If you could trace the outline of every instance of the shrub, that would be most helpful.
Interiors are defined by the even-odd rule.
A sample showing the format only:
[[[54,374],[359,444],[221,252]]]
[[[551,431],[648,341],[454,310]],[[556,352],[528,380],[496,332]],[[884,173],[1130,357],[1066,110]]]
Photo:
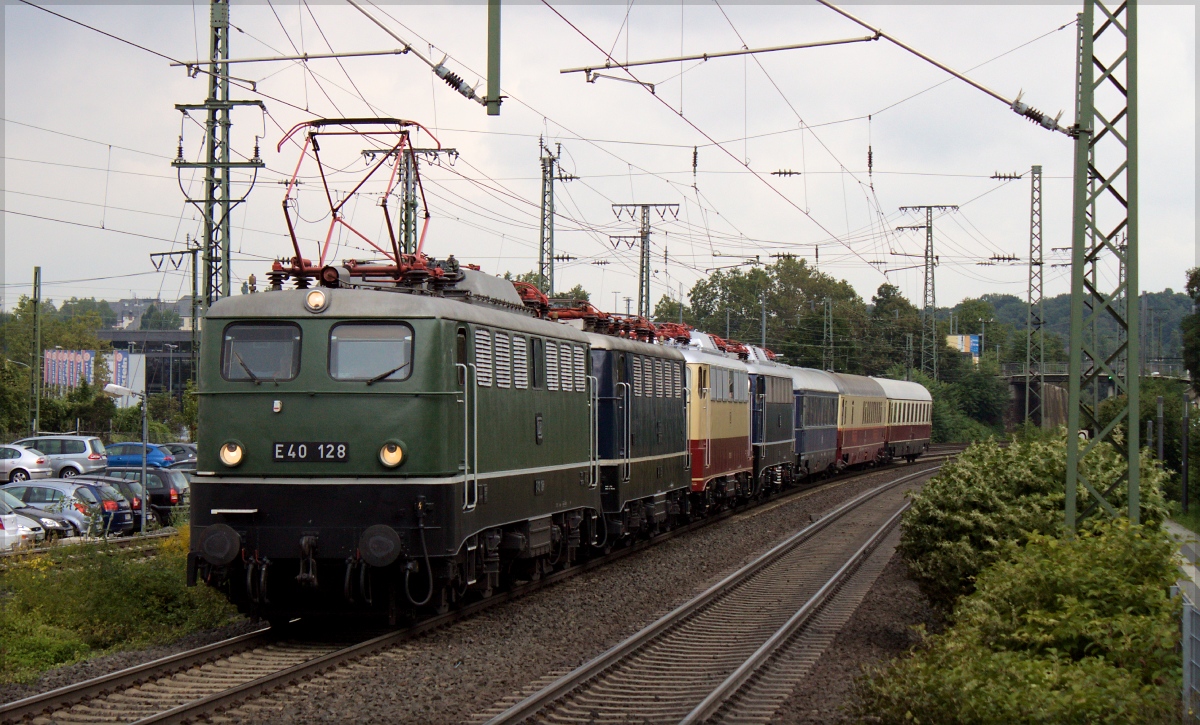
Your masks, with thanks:
[[[185,571],[188,533],[185,529],[162,542],[155,557],[102,545],[58,546],[47,554],[26,559],[0,572],[0,681],[19,681],[33,678],[43,670],[102,652],[164,643],[201,629],[216,627],[229,621],[234,613],[231,606],[209,587],[186,588]]]
[[[871,722],[917,724],[1056,722],[1060,723],[1166,722],[1177,718],[1181,668],[1177,652],[1179,600],[1167,596],[1176,574],[1171,540],[1158,527],[1130,527],[1125,523],[1096,522],[1089,531],[1070,541],[1034,534],[1023,548],[1010,543],[1003,547],[1006,558],[979,574],[977,589],[955,609],[955,626],[940,635],[930,636],[915,654],[886,668],[872,668],[856,684],[855,716]]]
[[[990,440],[972,445],[913,496],[913,506],[903,515],[900,551],[911,576],[935,605],[948,610],[958,597],[973,591],[975,575],[998,558],[1004,542],[1021,542],[1030,534],[1058,534],[1064,525],[1066,453],[1065,439],[1061,434],[1051,439],[1033,437],[1013,441],[1005,448]],[[1118,480],[1125,462],[1112,446],[1101,443],[1081,463],[1082,474],[1101,492]],[[1141,521],[1156,525],[1168,515],[1160,490],[1164,473],[1143,457],[1141,471]],[[1109,498],[1120,512],[1125,503],[1124,493],[1116,492]],[[1090,500],[1086,490],[1079,486],[1079,507],[1082,511]],[[1084,521],[1085,526],[1106,516],[1100,512]]]

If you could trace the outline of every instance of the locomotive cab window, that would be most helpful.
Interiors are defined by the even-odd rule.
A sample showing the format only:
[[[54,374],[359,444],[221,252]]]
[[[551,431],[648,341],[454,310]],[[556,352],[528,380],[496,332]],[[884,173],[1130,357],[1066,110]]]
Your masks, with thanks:
[[[348,323],[334,326],[330,334],[329,359],[329,374],[336,380],[360,380],[371,382],[404,380],[411,375],[413,330],[406,324],[398,323],[368,324]]]
[[[225,328],[223,337],[221,373],[226,381],[287,381],[295,378],[299,371],[301,331],[298,325],[287,323],[232,323]]]

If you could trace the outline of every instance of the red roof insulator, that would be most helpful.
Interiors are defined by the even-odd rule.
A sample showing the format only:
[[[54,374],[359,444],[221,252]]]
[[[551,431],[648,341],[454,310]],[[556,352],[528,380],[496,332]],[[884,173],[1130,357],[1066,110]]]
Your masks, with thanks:
[[[540,317],[545,317],[549,309],[549,299],[534,285],[526,282],[518,281],[511,281],[523,303],[526,307],[536,311]]]
[[[665,339],[670,339],[682,343],[690,342],[692,326],[680,323],[660,323],[655,325],[656,332],[659,337]]]

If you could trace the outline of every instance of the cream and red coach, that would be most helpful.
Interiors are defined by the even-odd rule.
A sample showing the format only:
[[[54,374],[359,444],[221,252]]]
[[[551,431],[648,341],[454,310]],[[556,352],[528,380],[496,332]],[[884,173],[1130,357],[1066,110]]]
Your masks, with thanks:
[[[921,385],[915,382],[876,378],[876,382],[882,387],[887,397],[887,430],[886,437],[888,458],[904,458],[911,462],[928,449],[931,436],[931,415],[932,401],[930,393]]]
[[[839,397],[837,448],[838,464],[842,466],[851,466],[882,461],[886,459],[886,439],[887,425],[886,412],[887,398],[883,389],[875,379],[862,376],[838,373],[828,373],[838,387]]]

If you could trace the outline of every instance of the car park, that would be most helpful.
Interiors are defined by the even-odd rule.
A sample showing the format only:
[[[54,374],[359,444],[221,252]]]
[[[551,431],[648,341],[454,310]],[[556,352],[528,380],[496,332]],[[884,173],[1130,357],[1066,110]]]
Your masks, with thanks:
[[[53,477],[66,478],[76,475],[102,471],[109,463],[106,456],[106,449],[100,438],[93,436],[61,435],[28,437],[17,441],[13,445],[38,450],[49,458],[53,469]]]
[[[7,551],[31,544],[29,531],[20,525],[21,517],[16,514],[14,510],[2,501],[0,501],[0,552]]]
[[[50,512],[33,506],[24,502],[4,489],[0,489],[0,501],[12,508],[19,515],[38,522],[45,531],[46,538],[52,540],[75,536],[80,533],[69,516],[63,513]]]
[[[151,510],[162,526],[170,525],[178,515],[188,513],[190,502],[190,485],[187,475],[183,471],[171,469],[147,469],[147,480],[146,484]],[[109,468],[106,477],[117,477],[136,482],[141,480],[141,467]]]
[[[34,448],[27,448],[16,445],[0,445],[0,481],[20,481],[34,479],[49,478],[53,476],[53,466],[48,456]]]
[[[134,527],[132,511],[129,503],[115,487],[99,481],[51,479],[37,481],[8,484],[2,488],[26,503],[41,509],[70,514],[73,510],[78,517],[72,516],[72,523],[80,526],[85,535],[120,534],[131,533]]]
[[[107,447],[107,467],[130,466],[141,466],[143,454],[142,444],[138,442],[113,443]],[[166,449],[154,444],[146,444],[146,466],[151,467],[165,467],[174,463],[175,459]]]

